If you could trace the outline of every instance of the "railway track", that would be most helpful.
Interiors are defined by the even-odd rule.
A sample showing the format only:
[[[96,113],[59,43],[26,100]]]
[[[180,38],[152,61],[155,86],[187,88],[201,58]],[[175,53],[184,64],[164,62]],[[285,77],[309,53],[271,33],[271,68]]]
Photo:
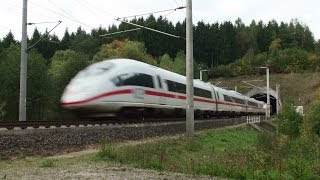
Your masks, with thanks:
[[[0,130],[11,130],[16,128],[20,129],[35,128],[33,129],[43,128],[41,129],[56,127],[54,128],[65,127],[69,127],[90,126],[97,126],[113,124],[127,124],[148,123],[152,123],[173,122],[180,122],[185,121],[185,118],[168,118],[164,119],[156,118],[134,119],[129,119],[121,120],[114,118],[108,118],[106,119],[97,119],[91,120],[93,119],[83,120],[75,120],[53,121],[34,121],[16,122],[18,121],[12,122],[0,122]],[[200,120],[204,120],[204,119],[197,119],[196,121]],[[206,119],[205,120],[209,120],[210,119]]]
[[[85,121],[53,121],[38,121],[6,123],[0,123],[0,127],[8,129],[17,128],[17,127],[23,129],[7,130],[0,131],[0,145],[1,149],[0,154],[0,159],[4,159],[12,157],[22,157],[32,155],[49,155],[72,151],[82,150],[89,146],[98,146],[101,140],[107,138],[114,142],[118,141],[135,140],[158,136],[169,135],[183,134],[186,128],[185,118],[179,119],[146,119],[143,121],[131,121],[121,122],[112,119],[107,121],[103,120]],[[195,131],[208,129],[212,129],[246,123],[246,119],[242,116],[237,118],[201,119],[195,121]],[[46,128],[48,127],[69,127],[71,128]],[[72,128],[72,126],[75,127],[79,126],[79,128]]]
[[[11,122],[0,122],[0,130],[12,130],[16,128],[17,129],[24,129],[31,128],[36,129],[40,128],[44,129],[49,128],[69,127],[90,126],[97,126],[115,124],[130,124],[149,123],[153,123],[174,122],[184,122],[186,118],[164,118],[166,119],[156,118],[124,119],[120,120],[115,118],[109,118],[105,119],[95,119],[79,120],[75,120],[53,121],[33,121],[17,122],[19,121]],[[239,119],[239,117],[238,117],[236,118],[214,118],[208,119],[210,118],[195,119],[195,121],[207,120],[218,121],[225,120],[227,121],[231,119]],[[241,118],[246,118],[244,117],[240,117]]]

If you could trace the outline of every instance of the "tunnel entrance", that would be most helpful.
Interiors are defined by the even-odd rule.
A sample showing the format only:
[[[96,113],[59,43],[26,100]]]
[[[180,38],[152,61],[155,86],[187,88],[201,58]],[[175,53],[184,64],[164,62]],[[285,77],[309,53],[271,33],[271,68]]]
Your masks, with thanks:
[[[277,113],[277,101],[275,97],[271,95],[270,96],[270,114],[272,115]],[[256,94],[250,97],[253,98],[259,101],[263,101],[263,102],[267,103],[267,94]]]
[[[273,89],[269,88],[270,100],[270,114],[278,114],[276,113],[280,111],[278,110],[281,110],[281,99],[277,100],[277,98],[279,98],[277,94]],[[247,96],[266,103],[267,101],[267,96],[266,87],[262,88],[254,88],[249,91],[246,95]]]

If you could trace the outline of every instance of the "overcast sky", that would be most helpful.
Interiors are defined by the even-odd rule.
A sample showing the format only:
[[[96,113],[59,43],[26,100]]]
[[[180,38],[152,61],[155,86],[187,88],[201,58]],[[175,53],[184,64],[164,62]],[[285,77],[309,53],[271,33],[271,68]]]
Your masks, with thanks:
[[[71,32],[75,31],[80,26],[89,32],[92,28],[96,28],[100,26],[105,27],[114,24],[120,24],[114,20],[117,17],[121,17],[175,8],[179,6],[185,6],[185,0],[91,0],[28,0],[28,22],[51,22],[61,20],[62,24],[57,27],[53,32],[61,38],[66,28]],[[289,23],[291,19],[297,18],[301,22],[308,26],[313,33],[316,39],[320,39],[320,0],[252,0],[193,0],[193,20],[194,24],[198,21],[202,20],[209,23],[228,21],[234,22],[239,16],[247,26],[253,19],[257,21],[261,20],[265,23],[273,19],[279,22],[284,22]],[[0,36],[1,40],[10,30],[14,33],[16,39],[21,39],[22,0],[0,0]],[[165,16],[172,22],[182,21],[185,17],[185,9],[170,13],[166,12],[157,15]],[[43,33],[47,27],[50,30],[56,23],[46,24],[28,25],[28,33],[30,37],[35,27]]]

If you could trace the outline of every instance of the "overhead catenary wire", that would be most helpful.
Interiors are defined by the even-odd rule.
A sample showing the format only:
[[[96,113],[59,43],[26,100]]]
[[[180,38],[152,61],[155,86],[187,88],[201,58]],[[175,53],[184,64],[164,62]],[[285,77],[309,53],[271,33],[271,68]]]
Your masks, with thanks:
[[[140,25],[129,22],[122,20],[119,18],[116,19],[116,20],[124,23],[139,27],[145,29],[156,32],[162,34],[173,37],[180,39],[184,39],[185,41],[185,38],[180,36],[175,35],[168,33],[164,32],[154,29]]]
[[[94,8],[101,11],[102,12],[106,14],[108,14],[108,16],[112,16],[113,19],[117,17],[117,16],[107,11],[103,8],[102,8],[99,6],[93,6],[93,8]],[[86,6],[95,5],[92,3],[89,4],[87,1],[83,0],[76,0],[76,2],[81,1],[86,4],[88,5]]]
[[[88,27],[92,28],[94,27],[91,27],[82,22],[75,18],[72,14],[65,10],[66,9],[61,8],[50,0],[46,0],[62,11],[66,14],[70,16],[68,17],[70,17],[77,21],[82,23],[83,24]]]
[[[105,37],[106,36],[113,35],[121,33],[133,31],[139,30],[142,28],[135,28],[133,29],[125,30],[112,33],[109,33],[105,34],[99,36],[101,37]]]
[[[85,1],[77,0],[75,1],[82,7],[86,9],[92,14],[100,18],[105,18],[105,16],[101,13],[97,12],[96,8],[97,9],[99,8],[91,7],[90,4]],[[110,14],[112,13],[107,13],[109,17],[110,16],[111,16],[110,19],[114,19],[116,16]],[[102,12],[104,12],[103,10]]]
[[[134,28],[132,29],[124,30],[112,33],[109,33],[105,34],[99,36],[101,37],[105,37],[111,35],[123,33],[128,32],[140,30],[142,28]],[[174,10],[170,12],[163,16],[164,17],[165,17],[174,12],[176,11]],[[156,20],[154,20],[146,24],[146,26],[150,25],[152,23],[156,22]]]
[[[85,26],[89,28],[92,28],[93,30],[93,27],[89,26],[86,24],[76,19],[72,18],[60,13],[55,11],[48,8],[35,3],[31,1],[29,2],[34,5],[42,8],[47,10],[51,12],[59,15],[72,21]]]
[[[28,25],[32,25],[39,24],[43,24],[56,23],[61,22],[59,21],[52,21],[48,22],[31,22],[26,24]]]
[[[58,21],[58,22],[51,30],[46,33],[36,42],[28,48],[27,49],[28,51],[41,41],[47,37],[56,27],[62,23],[62,21]]]
[[[174,11],[186,8],[182,6],[180,7],[179,7],[172,9],[163,10],[152,12],[140,14],[127,16],[123,17],[119,17],[118,19],[125,19],[133,17],[142,16],[153,14],[154,14],[170,11]]]
[[[179,6],[181,5],[176,1],[178,0],[174,0],[175,3]]]

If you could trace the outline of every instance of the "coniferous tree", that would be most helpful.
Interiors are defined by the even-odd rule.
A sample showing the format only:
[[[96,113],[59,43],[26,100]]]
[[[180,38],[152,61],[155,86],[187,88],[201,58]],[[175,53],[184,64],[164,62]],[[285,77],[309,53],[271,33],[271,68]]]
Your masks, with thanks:
[[[10,31],[9,32],[3,39],[2,42],[2,46],[3,48],[7,48],[12,44],[17,44],[17,42],[14,37],[13,33]]]
[[[60,47],[59,48],[60,50],[64,50],[69,49],[71,44],[70,41],[70,35],[68,29],[68,27],[65,31],[64,35],[60,43]]]

